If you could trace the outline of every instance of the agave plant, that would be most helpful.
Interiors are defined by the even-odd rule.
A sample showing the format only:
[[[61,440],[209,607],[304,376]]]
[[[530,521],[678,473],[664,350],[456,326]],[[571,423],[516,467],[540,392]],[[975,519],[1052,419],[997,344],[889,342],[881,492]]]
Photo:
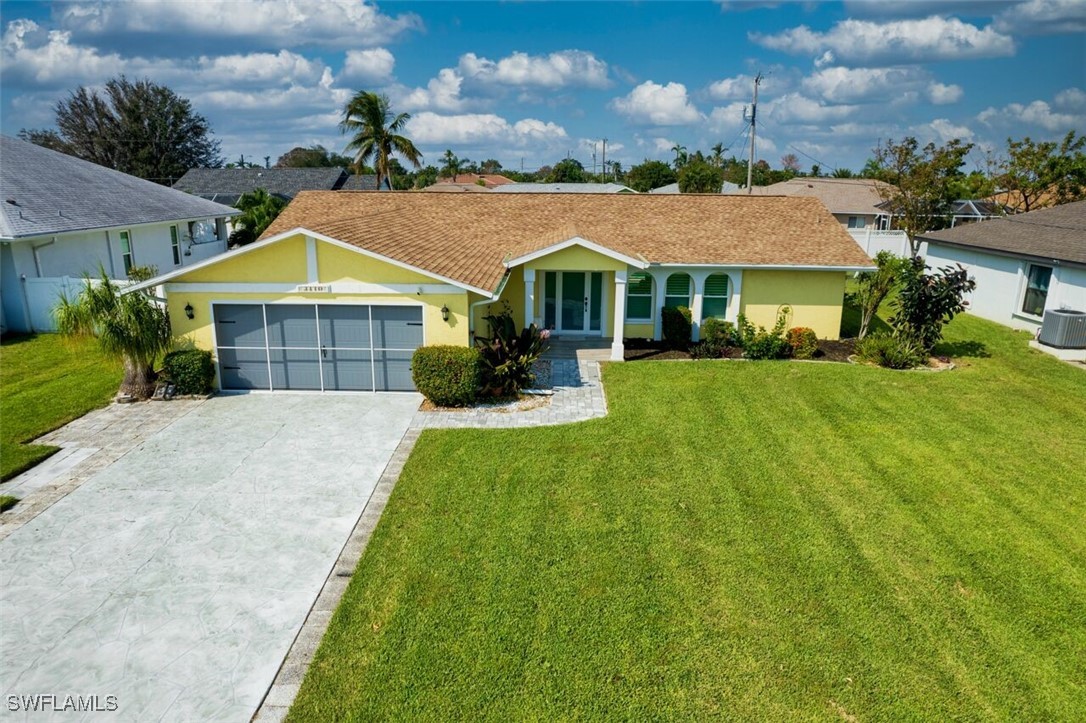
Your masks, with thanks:
[[[120,389],[121,393],[142,398],[150,397],[154,390],[155,375],[153,366],[157,357],[169,349],[172,340],[167,313],[151,298],[143,293],[120,294],[118,289],[102,268],[99,280],[86,279],[84,288],[74,300],[62,296],[54,314],[59,332],[70,337],[95,337],[104,354],[122,360],[124,368],[124,376]]]
[[[486,317],[492,333],[491,339],[478,339],[477,344],[479,348],[484,370],[484,391],[496,396],[513,396],[534,383],[533,365],[546,350],[548,346],[549,331],[539,329],[533,323],[519,332],[511,314],[504,312]]]

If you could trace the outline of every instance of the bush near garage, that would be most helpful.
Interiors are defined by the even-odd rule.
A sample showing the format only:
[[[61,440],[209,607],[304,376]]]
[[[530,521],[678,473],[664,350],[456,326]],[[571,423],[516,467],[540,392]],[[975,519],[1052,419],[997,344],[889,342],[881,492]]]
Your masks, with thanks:
[[[175,384],[177,394],[201,395],[210,393],[215,375],[214,365],[211,353],[205,350],[192,349],[169,352],[165,357],[163,363],[163,375]]]
[[[413,355],[411,365],[412,377],[417,389],[434,405],[445,407],[469,406],[475,402],[482,379],[482,360],[479,352],[476,348],[445,345],[419,347]]]

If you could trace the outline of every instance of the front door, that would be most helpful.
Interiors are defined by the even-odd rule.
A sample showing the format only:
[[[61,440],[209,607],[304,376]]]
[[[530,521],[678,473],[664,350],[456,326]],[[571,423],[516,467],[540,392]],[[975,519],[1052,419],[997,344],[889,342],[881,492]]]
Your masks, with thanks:
[[[547,272],[545,283],[544,314],[546,327],[554,329],[557,333],[578,334],[597,334],[601,332],[603,297],[603,272]]]

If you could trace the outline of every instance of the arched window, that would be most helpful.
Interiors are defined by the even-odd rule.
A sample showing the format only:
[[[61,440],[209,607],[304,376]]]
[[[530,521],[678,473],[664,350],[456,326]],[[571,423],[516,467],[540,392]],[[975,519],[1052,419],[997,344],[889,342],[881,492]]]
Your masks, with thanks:
[[[692,288],[691,277],[685,273],[676,273],[668,277],[665,288],[665,294],[664,307],[691,306],[691,296]]]
[[[633,322],[652,322],[652,310],[653,280],[651,275],[645,272],[635,272],[628,275],[627,286],[626,320]]]
[[[728,299],[728,275],[721,273],[715,273],[706,278],[703,296],[702,313],[702,318],[716,318],[723,319],[726,315]]]

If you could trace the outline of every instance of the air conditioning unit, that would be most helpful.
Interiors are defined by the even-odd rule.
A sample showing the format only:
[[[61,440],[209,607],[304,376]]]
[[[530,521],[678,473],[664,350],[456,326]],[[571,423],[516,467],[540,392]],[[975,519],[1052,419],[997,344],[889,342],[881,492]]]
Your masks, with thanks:
[[[1047,346],[1062,349],[1086,349],[1086,312],[1082,311],[1063,309],[1051,309],[1045,311],[1038,341]]]

